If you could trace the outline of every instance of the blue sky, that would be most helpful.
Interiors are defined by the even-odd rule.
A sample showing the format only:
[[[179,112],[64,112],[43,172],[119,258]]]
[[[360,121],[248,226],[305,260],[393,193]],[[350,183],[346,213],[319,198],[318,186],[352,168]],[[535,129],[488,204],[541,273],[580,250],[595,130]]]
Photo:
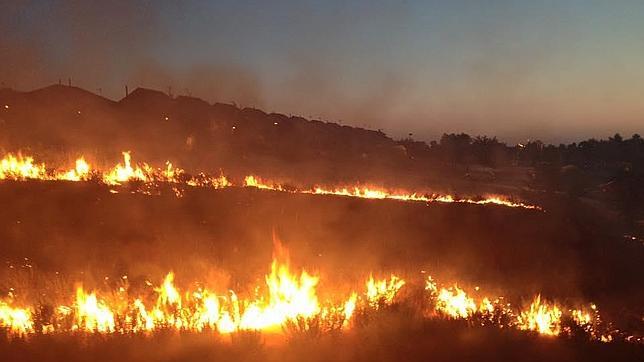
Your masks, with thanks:
[[[334,120],[371,128],[381,128],[396,136],[413,132],[418,139],[431,139],[443,132],[465,132],[498,136],[511,142],[535,137],[554,142],[644,131],[644,1],[606,1],[340,1],[149,1],[81,2],[37,1],[8,4],[0,17],[0,64],[0,82],[18,89],[31,89],[71,77],[77,85],[118,100],[122,96],[124,84],[164,89],[171,85],[175,94],[191,94],[212,101],[232,102],[284,113]]]

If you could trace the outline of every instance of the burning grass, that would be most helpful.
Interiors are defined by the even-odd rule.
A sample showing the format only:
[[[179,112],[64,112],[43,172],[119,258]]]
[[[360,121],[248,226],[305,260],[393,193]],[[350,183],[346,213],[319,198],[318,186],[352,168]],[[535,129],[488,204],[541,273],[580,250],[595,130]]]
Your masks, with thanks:
[[[320,333],[312,328],[289,330],[287,339],[275,341],[271,335],[257,331],[239,331],[225,336],[213,331],[205,332],[178,331],[170,329],[157,330],[147,335],[135,334],[96,334],[79,332],[72,334],[39,334],[26,338],[0,338],[0,357],[5,360],[36,361],[188,361],[216,360],[221,361],[389,361],[398,360],[421,361],[427,360],[442,361],[483,360],[508,361],[604,361],[608,360],[639,361],[644,353],[642,346],[628,343],[601,343],[578,338],[548,338],[511,329],[474,325],[462,320],[432,319],[419,318],[418,311],[405,304],[398,303],[377,311],[363,311],[360,320],[351,330],[342,332],[331,330]]]
[[[37,287],[27,293],[28,283],[16,287],[0,304],[0,323],[3,327],[0,354],[10,360],[203,360],[339,360],[410,359],[457,360],[470,359],[519,360],[576,359],[586,360],[627,359],[638,360],[640,346],[641,338],[617,330],[601,318],[596,304],[553,300],[541,295],[512,301],[452,282],[443,284],[426,276],[380,274],[388,277],[370,277],[355,282],[351,290],[337,291],[317,274],[292,268],[283,253],[277,252],[263,281],[233,293],[227,284],[208,289],[202,283],[183,284],[174,279],[174,274],[149,279],[144,285],[137,285],[125,276],[109,288],[94,288],[75,284],[73,279],[48,288],[56,290],[56,297]],[[119,184],[164,182],[192,186],[201,184],[170,165],[164,170],[134,164],[127,154],[114,176]],[[62,173],[66,178],[47,176],[42,180],[92,180],[117,187],[105,180],[105,174],[90,170],[90,178],[83,178],[83,163],[77,163],[74,170]],[[398,199],[395,193],[382,193],[339,187],[334,195],[379,199]],[[301,191],[255,177],[244,186],[286,192]],[[59,174],[43,167],[45,175]],[[408,201],[425,201],[413,195]],[[309,193],[325,194],[314,187]]]
[[[274,257],[263,285],[250,286],[249,293],[238,293],[232,290],[206,288],[201,283],[194,283],[193,287],[181,288],[175,284],[174,273],[168,273],[158,285],[147,281],[142,286],[131,285],[125,275],[112,290],[87,290],[83,285],[77,284],[71,298],[62,293],[60,300],[48,299],[44,291],[24,291],[11,287],[7,297],[0,302],[0,327],[6,331],[7,337],[28,339],[36,335],[49,334],[150,335],[160,331],[200,333],[213,333],[221,335],[258,331],[274,335],[286,335],[288,339],[313,340],[328,334],[339,334],[374,323],[395,310],[412,320],[441,319],[461,321],[468,325],[493,326],[502,329],[512,329],[550,336],[572,337],[604,342],[623,341],[642,343],[642,338],[619,331],[601,319],[597,306],[591,303],[573,307],[547,300],[538,295],[529,302],[515,306],[502,297],[487,296],[478,289],[469,293],[455,284],[448,286],[441,285],[431,277],[413,278],[410,283],[395,275],[380,279],[369,276],[366,282],[347,293],[337,292],[331,285],[320,285],[320,278],[303,270],[299,272],[292,270],[287,250],[276,243]]]
[[[233,186],[232,182],[222,174],[215,176],[200,172],[195,175],[191,175],[167,161],[163,168],[155,168],[144,162],[140,164],[133,162],[130,151],[122,152],[123,161],[105,169],[95,169],[81,156],[75,162],[74,167],[67,169],[50,169],[43,163],[36,163],[33,157],[20,154],[7,154],[0,161],[0,180],[12,180],[16,181],[33,180],[56,181],[95,181],[114,187],[129,183],[141,184],[138,192],[147,193],[158,192],[159,184],[171,185],[176,195],[181,197],[185,187],[207,187],[216,189]],[[247,175],[240,186],[274,191],[320,195],[330,195],[370,199],[383,199],[414,202],[464,203],[482,205],[495,205],[536,210],[541,210],[540,207],[522,202],[516,202],[507,197],[499,195],[488,195],[476,198],[462,197],[432,193],[415,192],[399,189],[390,189],[367,185],[315,185],[309,188],[288,186],[279,182],[263,179],[254,175]],[[113,187],[112,192],[119,192]]]

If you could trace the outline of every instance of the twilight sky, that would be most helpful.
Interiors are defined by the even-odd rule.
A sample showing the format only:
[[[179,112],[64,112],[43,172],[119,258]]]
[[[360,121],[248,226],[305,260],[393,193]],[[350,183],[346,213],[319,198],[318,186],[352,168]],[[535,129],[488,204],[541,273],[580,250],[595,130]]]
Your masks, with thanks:
[[[547,0],[519,1],[484,0],[408,1],[113,1],[109,3],[86,1],[9,1],[0,10],[0,83],[25,91],[71,77],[74,84],[114,99],[122,98],[124,84],[167,90],[171,85],[174,94],[190,94],[211,101],[233,102],[270,111],[327,119],[374,129],[381,128],[396,137],[412,132],[417,139],[429,140],[447,132],[495,135],[508,142],[537,138],[554,143],[615,134],[644,133],[644,1]]]

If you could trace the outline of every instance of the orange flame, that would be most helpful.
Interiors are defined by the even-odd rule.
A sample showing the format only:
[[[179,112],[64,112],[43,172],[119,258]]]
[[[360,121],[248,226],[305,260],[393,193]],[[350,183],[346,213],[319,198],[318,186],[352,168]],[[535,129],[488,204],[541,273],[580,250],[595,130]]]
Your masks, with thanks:
[[[256,287],[257,295],[249,298],[239,298],[233,290],[223,294],[200,288],[195,291],[182,291],[175,285],[173,273],[168,273],[159,286],[153,289],[157,300],[146,307],[145,298],[139,297],[129,299],[124,288],[119,289],[118,296],[105,299],[95,292],[87,293],[81,285],[77,287],[72,306],[60,305],[54,309],[54,321],[71,320],[71,327],[66,327],[64,323],[54,322],[42,325],[42,330],[36,330],[33,317],[37,308],[13,306],[11,302],[0,301],[0,327],[6,328],[11,335],[22,336],[38,333],[61,333],[77,331],[88,333],[147,333],[160,329],[184,330],[201,332],[208,330],[226,334],[239,330],[259,330],[273,333],[281,331],[281,327],[291,320],[318,318],[340,320],[339,327],[343,329],[352,328],[350,322],[358,309],[376,311],[395,302],[406,282],[395,275],[377,281],[372,275],[366,280],[364,293],[350,292],[348,297],[339,297],[336,302],[320,300],[317,294],[319,277],[306,272],[294,273],[290,268],[285,249],[278,247],[269,272],[265,278],[264,293],[258,293],[262,288]],[[569,327],[564,326],[564,310],[558,304],[544,302],[539,294],[526,309],[513,309],[509,304],[501,304],[502,298],[476,298],[455,284],[450,287],[439,287],[437,282],[429,276],[426,281],[425,288],[433,309],[427,315],[481,322],[481,316],[491,319],[491,315],[500,314],[508,321],[498,326],[531,331],[550,337],[570,332]],[[590,304],[590,310],[583,308],[569,309],[565,317],[586,332],[591,339],[607,342],[614,340],[616,335],[612,332],[601,332],[598,328],[599,315],[595,304]],[[622,340],[642,343],[641,338],[630,336]]]
[[[199,173],[194,176],[187,176],[183,169],[175,167],[171,162],[167,161],[164,168],[157,169],[144,162],[140,164],[132,162],[131,151],[122,152],[123,162],[105,171],[93,170],[82,155],[76,160],[74,168],[69,170],[55,170],[49,173],[44,163],[35,163],[33,158],[29,156],[6,154],[0,162],[0,180],[15,180],[20,181],[30,179],[52,181],[60,180],[69,181],[89,181],[93,174],[106,185],[115,186],[134,181],[153,186],[162,183],[168,183],[176,185],[173,189],[178,196],[183,195],[183,191],[175,187],[182,186],[220,188],[235,186],[223,175],[211,176],[204,173]],[[254,175],[249,175],[244,178],[242,186],[268,190],[296,193],[320,195],[330,195],[370,199],[385,199],[412,202],[466,203],[471,204],[486,205],[490,204],[510,207],[541,210],[538,206],[512,201],[502,196],[492,195],[480,199],[458,198],[451,195],[429,194],[399,190],[392,190],[376,187],[359,185],[340,187],[330,187],[316,186],[310,189],[296,189],[287,187],[277,182],[266,180]],[[149,187],[140,192],[150,193]]]

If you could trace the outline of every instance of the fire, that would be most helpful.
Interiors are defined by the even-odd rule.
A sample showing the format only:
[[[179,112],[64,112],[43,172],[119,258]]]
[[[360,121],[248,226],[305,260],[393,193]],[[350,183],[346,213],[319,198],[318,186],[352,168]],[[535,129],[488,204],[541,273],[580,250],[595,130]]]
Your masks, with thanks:
[[[111,168],[104,170],[93,169],[83,156],[79,157],[75,162],[75,168],[64,170],[47,170],[45,163],[35,163],[33,157],[29,156],[6,154],[0,162],[0,180],[13,180],[20,181],[29,179],[51,181],[87,181],[94,179],[102,181],[107,186],[118,186],[130,182],[138,182],[145,185],[138,191],[147,194],[151,194],[151,190],[163,183],[173,185],[173,190],[177,196],[183,196],[183,187],[205,187],[217,189],[236,186],[222,174],[215,176],[200,172],[193,176],[188,175],[184,170],[167,161],[163,168],[155,168],[146,163],[136,163],[132,161],[132,156],[130,151],[122,152],[123,160]],[[329,195],[370,199],[384,199],[410,202],[439,203],[464,203],[482,205],[488,204],[537,210],[541,210],[538,206],[512,201],[502,196],[492,195],[480,199],[458,198],[452,195],[426,194],[401,190],[391,190],[379,187],[359,185],[338,187],[328,186],[316,186],[312,188],[291,188],[277,182],[266,180],[254,175],[249,175],[244,178],[241,186],[276,191],[295,193],[319,195]]]
[[[114,314],[110,309],[103,301],[99,301],[95,293],[87,294],[82,287],[78,287],[76,293],[76,328],[84,331],[104,333],[110,332],[114,332],[115,328]]]
[[[541,296],[537,295],[527,310],[520,313],[518,324],[520,329],[525,330],[531,330],[546,335],[558,335],[561,330],[561,323],[562,311],[556,304],[550,305],[541,301]]]
[[[55,315],[49,324],[45,323],[40,331],[35,331],[32,311],[38,308],[15,308],[4,302],[0,302],[0,327],[6,327],[15,335],[23,335],[37,332],[48,333],[75,331],[90,333],[147,333],[163,328],[196,331],[212,330],[221,333],[229,333],[239,330],[259,330],[267,332],[280,332],[285,323],[296,320],[310,320],[314,318],[340,318],[341,326],[346,327],[359,303],[364,302],[367,307],[377,300],[389,305],[405,281],[393,275],[388,279],[380,280],[369,278],[364,300],[355,292],[351,292],[348,298],[339,298],[337,303],[330,301],[321,302],[317,294],[319,278],[303,270],[297,274],[291,270],[287,252],[279,246],[264,281],[264,286],[255,288],[258,293],[252,297],[241,299],[232,291],[221,294],[202,288],[192,292],[182,291],[176,286],[174,273],[168,273],[158,287],[153,288],[157,300],[148,307],[144,297],[129,298],[127,289],[122,287],[110,297],[104,298],[93,292],[88,292],[80,285],[76,287],[75,297],[71,305],[60,305],[55,308]],[[71,320],[69,329],[60,321]]]
[[[242,297],[232,290],[222,293],[200,287],[193,291],[180,289],[175,283],[175,275],[170,271],[158,286],[151,289],[155,296],[131,296],[127,286],[103,295],[96,292],[87,292],[81,285],[77,286],[75,296],[70,304],[61,304],[53,309],[53,316],[36,324],[33,319],[40,307],[14,307],[11,302],[0,301],[0,326],[14,336],[28,336],[35,333],[59,333],[76,332],[106,334],[113,333],[149,333],[163,329],[200,332],[209,331],[224,334],[242,330],[256,330],[271,333],[279,333],[289,324],[317,320],[343,330],[352,328],[356,310],[376,312],[395,303],[403,302],[400,291],[407,285],[405,280],[395,275],[379,280],[370,275],[367,279],[362,293],[352,291],[345,295],[335,295],[331,300],[321,300],[318,294],[320,278],[306,271],[294,272],[290,267],[288,255],[277,250],[263,284],[254,288],[255,294]],[[545,302],[538,294],[525,309],[514,308],[502,298],[478,297],[470,295],[456,284],[449,287],[442,287],[430,277],[425,280],[425,293],[430,303],[422,315],[428,318],[460,319],[478,323],[535,332],[547,336],[568,335],[575,332],[569,326],[576,326],[592,340],[608,342],[620,336],[615,330],[602,330],[597,307],[592,303],[589,308],[562,309],[559,304]],[[641,342],[641,338],[630,336],[621,340]]]
[[[320,278],[309,275],[305,270],[297,277],[291,273],[287,264],[279,264],[275,259],[271,266],[271,272],[266,278],[266,284],[268,288],[268,302],[265,304],[258,301],[249,305],[241,319],[240,324],[241,329],[268,329],[281,326],[285,321],[299,317],[309,318],[320,312],[320,307],[316,292],[316,286]]]
[[[609,331],[610,327],[602,322],[596,304],[590,304],[590,308],[583,307],[564,309],[559,304],[545,302],[539,294],[535,296],[526,308],[515,308],[502,297],[476,296],[469,294],[455,283],[449,287],[441,287],[432,277],[428,277],[425,282],[425,289],[428,293],[432,308],[428,315],[442,317],[449,319],[460,319],[483,325],[496,325],[501,328],[513,328],[526,331],[532,331],[545,336],[570,335],[576,333],[572,327],[582,331],[592,340],[607,342],[614,340],[616,330]],[[632,341],[643,341],[638,337],[630,336]],[[477,295],[481,288],[476,287]],[[629,336],[622,339],[627,341]]]
[[[438,294],[436,304],[436,309],[441,312],[453,318],[467,318],[473,315],[477,310],[477,306],[473,299],[467,296],[467,294],[455,284],[454,287],[449,289],[442,288]]]
[[[429,198],[413,193],[405,193],[393,192],[371,187],[359,186],[336,188],[327,188],[316,186],[309,193],[320,195],[332,195],[363,198],[372,199],[391,199],[405,201],[414,201],[429,202]]]
[[[75,168],[66,172],[61,174],[57,174],[55,178],[59,180],[76,181],[86,181],[90,178],[91,174],[91,168],[89,164],[85,160],[83,156],[75,161]]]
[[[186,181],[186,185],[193,187],[207,187],[217,189],[228,187],[232,187],[234,185],[222,174],[218,176],[209,176],[203,173],[201,173],[196,176],[191,177],[190,179]]]
[[[539,209],[537,206],[513,202],[501,196],[496,195],[488,196],[480,200],[467,198],[463,199],[457,198],[451,195],[446,195],[432,194],[430,195],[413,192],[396,190],[387,190],[382,188],[362,186],[358,186],[337,188],[327,188],[316,186],[310,191],[306,191],[303,193],[310,193],[320,195],[331,195],[353,197],[369,199],[388,199],[402,201],[424,202],[429,203],[433,202],[446,203],[465,203],[483,205],[490,204],[511,207],[519,207],[529,209]]]
[[[181,298],[177,290],[174,285],[174,273],[170,272],[166,276],[160,288],[155,289],[159,294],[158,305],[178,305],[180,308],[181,302]]]
[[[0,326],[7,327],[10,332],[17,335],[24,335],[33,332],[33,324],[31,312],[29,309],[17,308],[11,306],[4,301],[0,301]]]
[[[575,322],[579,325],[586,326],[584,325],[589,325],[591,324],[593,319],[592,318],[590,313],[580,309],[576,309],[571,311],[572,317]]]
[[[398,291],[405,285],[405,281],[392,274],[389,279],[379,280],[374,280],[372,275],[370,276],[366,284],[368,301],[371,306],[376,308],[382,304],[391,304]]]
[[[0,161],[0,180],[5,179],[14,180],[37,179],[46,179],[47,177],[46,169],[44,164],[36,164],[32,157],[24,156],[19,153],[16,155],[9,153]]]
[[[123,164],[119,163],[111,170],[103,176],[103,181],[109,185],[119,185],[125,182],[132,181],[148,182],[152,179],[148,176],[152,173],[151,167],[144,163],[140,168],[137,164],[132,168],[130,151],[126,151],[122,152],[123,160]]]
[[[244,187],[252,187],[265,190],[283,191],[285,189],[280,185],[275,183],[271,183],[267,182],[256,176],[251,175],[244,177]]]
[[[453,319],[465,319],[472,318],[475,314],[486,315],[490,315],[498,309],[494,302],[488,297],[483,297],[478,302],[455,284],[451,287],[446,288],[444,287],[438,288],[437,283],[429,276],[426,281],[425,288],[435,299],[434,308],[437,313]]]
[[[352,293],[348,300],[344,303],[343,310],[345,322],[347,322],[350,320],[354,313],[356,308],[356,304],[358,299],[358,296],[356,292]]]

